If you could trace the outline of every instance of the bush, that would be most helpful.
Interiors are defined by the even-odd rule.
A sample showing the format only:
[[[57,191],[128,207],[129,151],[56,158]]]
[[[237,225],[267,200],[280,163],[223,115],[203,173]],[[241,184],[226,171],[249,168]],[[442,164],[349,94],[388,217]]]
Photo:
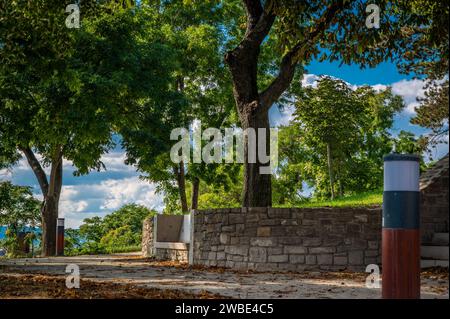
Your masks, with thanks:
[[[100,243],[106,247],[123,246],[139,245],[141,240],[141,233],[134,233],[129,225],[125,225],[118,228],[109,231],[106,235],[101,238]]]

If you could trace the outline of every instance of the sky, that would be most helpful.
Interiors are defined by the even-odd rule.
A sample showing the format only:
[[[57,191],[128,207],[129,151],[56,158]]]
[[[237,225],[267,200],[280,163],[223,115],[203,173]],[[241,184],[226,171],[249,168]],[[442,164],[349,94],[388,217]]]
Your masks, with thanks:
[[[96,216],[102,217],[128,203],[136,203],[161,211],[163,207],[162,195],[156,192],[156,186],[139,178],[139,173],[135,171],[135,168],[124,164],[125,153],[119,146],[107,154],[103,155],[102,160],[106,167],[106,171],[94,172],[84,176],[76,177],[72,174],[74,170],[70,162],[64,161],[63,185],[60,206],[60,217],[66,218],[66,228],[78,228],[84,218]],[[356,65],[338,67],[340,63],[312,62],[307,68],[307,72],[302,81],[304,85],[314,85],[320,75],[327,75],[342,79],[354,86],[369,85],[382,89],[391,85],[394,93],[403,97],[406,105],[405,110],[396,116],[392,132],[395,136],[403,129],[419,135],[425,133],[424,129],[409,123],[410,118],[414,115],[414,108],[417,104],[416,98],[424,95],[423,81],[407,76],[398,73],[395,65],[388,63],[381,64],[375,68],[362,70]],[[37,198],[42,198],[36,179],[26,161],[22,159],[11,171],[0,171],[0,180],[10,180],[15,184],[32,186]],[[270,121],[273,126],[288,124],[292,114],[292,109],[287,108],[282,112],[275,106],[270,109]],[[448,145],[441,145],[433,155],[437,159],[448,153]]]

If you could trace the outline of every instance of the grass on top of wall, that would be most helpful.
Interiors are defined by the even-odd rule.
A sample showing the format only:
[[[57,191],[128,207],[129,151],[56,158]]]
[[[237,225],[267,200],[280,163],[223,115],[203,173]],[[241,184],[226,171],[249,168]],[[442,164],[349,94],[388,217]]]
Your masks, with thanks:
[[[294,206],[299,208],[308,208],[331,207],[358,207],[377,206],[382,204],[382,191],[373,191],[347,196],[341,197],[334,200],[313,200]],[[280,205],[279,207],[294,207],[289,205]]]

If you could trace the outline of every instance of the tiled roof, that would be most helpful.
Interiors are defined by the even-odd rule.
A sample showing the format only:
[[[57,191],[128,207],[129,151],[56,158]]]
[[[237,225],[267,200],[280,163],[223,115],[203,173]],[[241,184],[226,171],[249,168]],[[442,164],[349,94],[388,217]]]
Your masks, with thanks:
[[[420,179],[420,190],[421,190],[427,187],[431,184],[438,178],[444,174],[448,174],[449,170],[449,154],[447,154],[430,168],[421,174]]]

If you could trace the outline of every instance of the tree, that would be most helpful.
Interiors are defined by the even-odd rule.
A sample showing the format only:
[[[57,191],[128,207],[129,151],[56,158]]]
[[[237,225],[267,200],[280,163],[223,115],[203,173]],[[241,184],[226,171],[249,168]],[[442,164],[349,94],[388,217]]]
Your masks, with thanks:
[[[90,241],[99,242],[102,237],[105,233],[106,232],[101,217],[95,216],[91,218],[86,218],[83,220],[83,224],[80,226],[79,231],[80,235],[84,237],[86,240]]]
[[[100,159],[101,155],[113,146],[110,132],[123,126],[132,126],[144,103],[159,95],[163,96],[171,74],[170,63],[164,63],[171,57],[164,44],[155,40],[146,31],[147,27],[145,17],[112,2],[89,1],[83,4],[83,21],[80,29],[68,29],[65,25],[65,7],[58,1],[2,1],[0,7],[2,14],[2,26],[0,30],[0,58],[2,62],[0,70],[0,129],[2,157],[6,154],[14,155],[19,151],[25,156],[39,183],[43,197],[42,209],[43,255],[54,255],[56,243],[56,222],[62,183],[63,159],[70,161],[77,169],[75,174],[86,174],[92,169],[100,170],[104,166]],[[45,172],[44,167],[50,167],[49,177]]]
[[[420,167],[422,171],[427,167],[425,163],[422,155],[424,151],[424,146],[417,137],[413,133],[401,130],[394,142],[395,147],[395,152],[401,154],[416,154],[420,156]]]
[[[0,182],[0,225],[5,225],[16,233],[23,230],[26,226],[39,227],[40,215],[39,211],[40,205],[40,201],[33,197],[30,187],[13,185],[9,180],[4,182]]]
[[[36,229],[40,224],[40,201],[34,198],[30,187],[13,185],[9,180],[4,182],[0,182],[0,226],[6,225],[6,238],[3,242],[4,246],[8,249],[9,255],[14,256],[19,249],[21,240],[23,244],[32,243],[36,236]],[[26,236],[19,239],[19,233],[26,231],[29,232]]]
[[[442,143],[447,143],[445,136],[448,136],[449,129],[448,125],[449,115],[449,81],[447,80],[441,85],[435,82],[430,83],[423,99],[419,99],[420,106],[415,108],[416,114],[411,120],[411,123],[427,128],[431,129],[431,134],[421,136],[420,143],[424,149],[427,146],[436,147],[437,144]]]
[[[131,231],[136,234],[140,234],[142,231],[143,221],[148,217],[153,216],[155,212],[141,205],[133,204],[127,204],[112,213],[105,216],[102,222],[105,233],[123,226],[125,225],[129,226]]]
[[[382,12],[379,29],[374,28],[370,29],[365,26],[367,1],[308,1],[282,0],[276,1],[242,0],[247,19],[245,33],[240,42],[231,50],[226,53],[225,60],[232,74],[234,97],[242,128],[262,128],[266,130],[266,146],[269,140],[269,127],[268,110],[288,88],[298,70],[315,58],[332,61],[338,59],[345,63],[359,63],[362,67],[373,66],[389,58],[400,60],[411,40],[403,35],[405,28],[431,24],[429,18],[421,16],[419,11],[411,15],[402,9],[408,9],[404,2],[380,1],[376,3]],[[258,159],[256,163],[249,163],[246,155],[243,206],[271,206],[271,176],[259,174],[259,167],[263,165]],[[265,86],[258,72],[260,67],[259,60],[261,51],[268,42],[267,39],[275,39],[278,44],[278,57],[273,60],[273,64],[278,63],[278,70],[273,66],[268,75],[274,75],[271,83]]]
[[[231,15],[226,11],[230,9],[228,4],[220,5],[215,1],[144,1],[138,9],[146,13],[157,27],[164,31],[162,35],[165,42],[169,43],[173,53],[172,59],[176,67],[168,103],[171,107],[166,112],[158,114],[163,123],[157,128],[144,111],[141,121],[132,129],[121,130],[123,145],[127,152],[127,164],[135,165],[147,180],[157,184],[158,192],[163,193],[166,209],[169,213],[179,212],[186,213],[190,208],[196,209],[198,205],[199,190],[201,180],[220,183],[226,170],[219,170],[219,164],[209,165],[184,161],[173,164],[170,159],[170,150],[173,143],[170,139],[170,134],[173,128],[187,128],[195,122],[201,122],[203,127],[220,127],[234,122],[231,115],[234,105],[230,99],[232,92],[229,77],[221,60],[225,43],[224,31],[229,28]],[[187,195],[187,190],[190,186],[192,190],[190,199]],[[155,114],[156,109],[148,114]]]
[[[445,1],[437,1],[415,0],[404,3],[408,11],[421,16],[427,21],[431,21],[431,23],[427,23],[406,29],[406,36],[412,39],[408,51],[406,51],[400,63],[401,70],[405,73],[415,73],[416,76],[426,77],[425,98],[419,98],[420,105],[415,108],[417,114],[411,119],[411,123],[420,126],[431,129],[432,133],[422,136],[419,142],[424,148],[428,146],[434,148],[437,144],[446,142],[444,136],[448,134],[448,123],[449,113],[448,108],[449,84],[448,80],[449,60],[449,3]]]
[[[390,88],[379,92],[370,87],[361,87],[354,90],[343,81],[323,76],[318,82],[317,87],[310,87],[297,92],[294,116],[290,126],[282,128],[280,135],[280,167],[275,178],[278,192],[284,189],[292,189],[287,193],[294,199],[290,200],[283,196],[277,195],[276,203],[283,204],[301,201],[302,183],[306,181],[314,190],[315,197],[328,197],[343,196],[345,193],[378,189],[382,184],[382,156],[391,151],[393,143],[388,131],[392,127],[394,115],[402,109],[404,105],[401,98],[393,95]]]
[[[136,246],[141,244],[143,222],[147,217],[156,215],[156,211],[151,210],[143,206],[135,204],[128,204],[102,218],[97,216],[84,219],[82,224],[79,229],[79,232],[72,231],[69,235],[71,235],[70,240],[71,245],[68,249],[68,254],[96,254],[105,253],[118,250],[116,248],[124,248],[127,246]]]

